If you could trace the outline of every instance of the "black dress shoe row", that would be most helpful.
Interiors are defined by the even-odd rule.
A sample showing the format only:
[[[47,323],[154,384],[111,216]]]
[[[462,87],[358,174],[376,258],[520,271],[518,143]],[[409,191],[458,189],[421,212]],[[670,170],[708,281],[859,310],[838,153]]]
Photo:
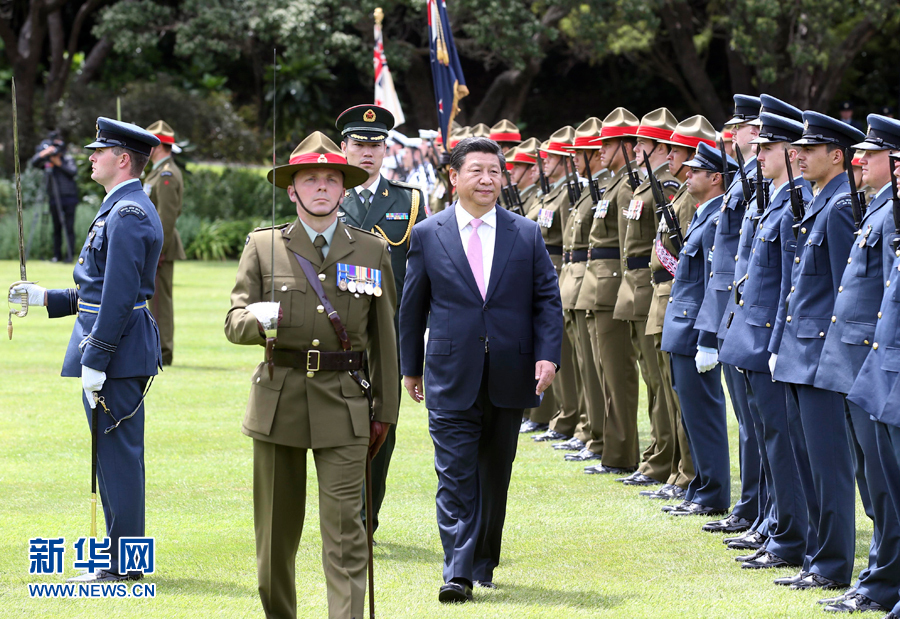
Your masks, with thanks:
[[[738,537],[725,539],[726,545],[729,549],[736,550],[753,550],[761,548],[769,538],[758,531],[748,531],[743,535]]]
[[[870,598],[860,593],[855,593],[845,597],[844,600],[825,606],[824,610],[828,612],[844,612],[848,613],[872,611],[886,612],[888,610]]]
[[[735,533],[749,530],[752,525],[750,521],[734,514],[731,514],[724,519],[707,523],[700,528],[704,531],[710,532]]]
[[[653,499],[668,500],[674,500],[683,499],[687,492],[679,487],[678,485],[666,484],[660,488],[652,490],[644,490],[639,492],[639,495]]]
[[[835,589],[846,589],[850,585],[846,583],[841,583],[815,573],[807,573],[805,577],[791,584],[789,588],[797,590],[820,588],[828,590]]]
[[[533,421],[529,419],[523,419],[520,428],[519,433],[523,434],[535,432],[541,432],[545,431],[549,429],[549,424],[545,423],[540,423]]]
[[[593,460],[602,460],[602,454],[597,454],[585,447],[576,453],[565,454],[564,459],[567,461],[572,461],[581,462]]]
[[[799,567],[767,551],[761,549],[759,555],[752,559],[743,562],[742,569],[766,569],[770,568]]]
[[[585,467],[584,472],[586,474],[605,474],[628,475],[632,473],[636,470],[636,467],[632,468],[627,468],[613,467],[600,464],[596,465]]]
[[[683,508],[668,511],[669,515],[674,516],[709,516],[722,514],[726,513],[726,510],[702,505],[697,503],[691,503]]]
[[[660,485],[662,483],[642,473],[636,471],[628,477],[621,478],[616,480],[628,486],[645,486]]]
[[[561,443],[552,444],[552,447],[557,450],[572,451],[580,451],[585,448],[585,443],[576,437],[573,437]]]
[[[545,432],[531,438],[536,442],[559,441],[566,441],[572,438],[561,433],[555,431],[551,429],[547,429]]]

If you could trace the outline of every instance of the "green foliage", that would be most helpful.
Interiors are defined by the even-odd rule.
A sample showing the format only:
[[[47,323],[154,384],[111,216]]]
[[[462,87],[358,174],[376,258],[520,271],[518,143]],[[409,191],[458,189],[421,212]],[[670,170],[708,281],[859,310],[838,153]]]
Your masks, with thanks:
[[[225,167],[221,173],[208,169],[201,169],[185,177],[183,213],[193,215],[209,221],[218,219],[227,220],[252,218],[261,219],[271,217],[272,205],[272,186],[260,172],[260,168]],[[286,217],[296,212],[283,189],[276,189],[276,217]]]

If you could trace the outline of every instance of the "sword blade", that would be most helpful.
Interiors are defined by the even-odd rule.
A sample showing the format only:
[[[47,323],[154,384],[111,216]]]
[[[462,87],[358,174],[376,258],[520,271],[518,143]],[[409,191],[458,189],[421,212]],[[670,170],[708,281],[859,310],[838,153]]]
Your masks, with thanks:
[[[18,245],[20,268],[20,276],[22,281],[27,281],[25,260],[24,237],[22,196],[19,151],[19,144],[17,124],[17,108],[15,78],[12,78],[12,103],[13,125],[14,159],[17,217]]]

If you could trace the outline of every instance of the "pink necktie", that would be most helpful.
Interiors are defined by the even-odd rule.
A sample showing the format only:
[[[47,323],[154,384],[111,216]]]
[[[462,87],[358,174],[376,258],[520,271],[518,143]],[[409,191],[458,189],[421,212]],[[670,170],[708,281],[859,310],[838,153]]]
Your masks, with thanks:
[[[478,232],[478,227],[484,222],[479,219],[474,219],[469,223],[473,230],[468,240],[467,253],[468,262],[471,268],[477,285],[483,299],[486,297],[486,290],[484,280],[484,276],[482,246]]]

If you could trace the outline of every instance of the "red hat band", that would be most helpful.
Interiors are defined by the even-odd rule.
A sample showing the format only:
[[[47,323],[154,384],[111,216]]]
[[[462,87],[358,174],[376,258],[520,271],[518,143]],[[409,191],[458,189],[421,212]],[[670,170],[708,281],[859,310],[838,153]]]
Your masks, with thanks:
[[[175,140],[173,136],[167,136],[156,134],[154,135],[159,139],[161,143],[170,144],[174,144]]]
[[[637,131],[637,136],[644,137],[656,140],[669,140],[673,134],[673,132],[669,130],[656,127],[644,126],[640,126]]]
[[[518,133],[507,132],[509,133],[494,133],[489,135],[490,139],[498,142],[502,142],[506,141],[511,142],[521,142],[521,135]]]
[[[673,133],[670,139],[674,143],[696,149],[700,143],[705,143],[711,147],[715,148],[717,146],[715,141],[703,138],[699,138],[676,133]]]
[[[601,130],[601,138],[622,137],[635,136],[636,132],[639,128],[634,126],[625,126],[623,127],[603,127]]]
[[[289,164],[291,165],[302,164],[312,164],[316,163],[329,164],[338,164],[347,165],[347,160],[343,157],[335,154],[325,153],[307,153],[305,154],[299,155],[290,159]]]

